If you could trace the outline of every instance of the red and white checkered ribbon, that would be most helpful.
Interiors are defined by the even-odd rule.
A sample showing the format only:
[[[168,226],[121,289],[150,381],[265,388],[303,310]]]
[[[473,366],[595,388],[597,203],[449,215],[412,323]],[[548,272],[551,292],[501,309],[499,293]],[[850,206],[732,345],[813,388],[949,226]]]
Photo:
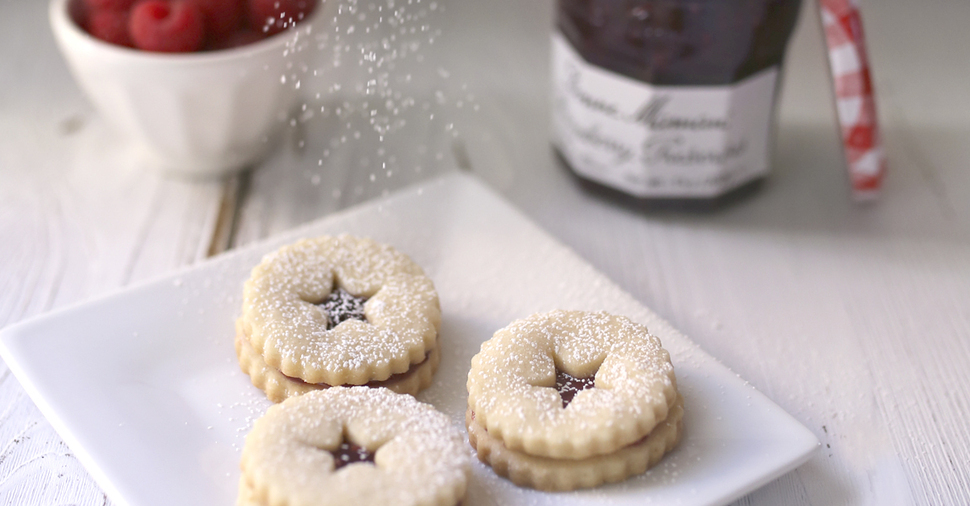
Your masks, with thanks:
[[[820,0],[821,15],[827,40],[829,59],[833,80],[846,158],[854,195],[858,200],[876,197],[886,170],[886,158],[883,150],[878,128],[874,92],[857,0]]]

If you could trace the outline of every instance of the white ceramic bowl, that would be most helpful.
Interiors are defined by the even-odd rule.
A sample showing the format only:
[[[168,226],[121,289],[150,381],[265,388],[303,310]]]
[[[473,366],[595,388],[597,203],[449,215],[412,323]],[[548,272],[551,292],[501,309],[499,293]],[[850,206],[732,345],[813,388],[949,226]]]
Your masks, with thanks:
[[[51,0],[49,16],[55,38],[77,82],[104,119],[132,141],[141,145],[148,154],[151,163],[166,172],[194,177],[216,177],[244,167],[256,161],[269,151],[298,96],[293,75],[306,67],[313,52],[312,35],[319,28],[327,2],[317,7],[310,18],[300,23],[297,28],[252,44],[231,49],[196,53],[169,54],[140,51],[110,44],[92,37],[74,22],[68,11],[71,0]]]

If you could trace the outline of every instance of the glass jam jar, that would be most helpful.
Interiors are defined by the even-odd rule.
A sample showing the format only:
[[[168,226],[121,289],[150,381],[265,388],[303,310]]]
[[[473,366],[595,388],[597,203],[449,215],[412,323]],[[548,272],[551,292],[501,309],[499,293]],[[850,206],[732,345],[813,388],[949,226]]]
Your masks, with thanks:
[[[639,202],[716,204],[755,185],[767,174],[780,69],[788,41],[799,11],[801,0],[558,0],[556,27],[552,37],[553,143],[564,163],[589,186],[611,189],[606,193],[628,196]]]

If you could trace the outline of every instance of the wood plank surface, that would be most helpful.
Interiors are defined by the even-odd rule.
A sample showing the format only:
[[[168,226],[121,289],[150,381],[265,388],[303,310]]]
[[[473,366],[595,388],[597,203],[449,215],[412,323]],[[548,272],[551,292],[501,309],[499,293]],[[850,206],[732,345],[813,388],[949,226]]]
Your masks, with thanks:
[[[129,151],[103,124],[77,90],[57,52],[46,21],[46,2],[12,0],[0,2],[0,149],[0,327],[193,263],[205,253],[220,192],[220,183],[196,184],[167,180],[142,172]],[[99,506],[111,503],[32,403],[5,365],[0,364],[0,504],[24,506]]]

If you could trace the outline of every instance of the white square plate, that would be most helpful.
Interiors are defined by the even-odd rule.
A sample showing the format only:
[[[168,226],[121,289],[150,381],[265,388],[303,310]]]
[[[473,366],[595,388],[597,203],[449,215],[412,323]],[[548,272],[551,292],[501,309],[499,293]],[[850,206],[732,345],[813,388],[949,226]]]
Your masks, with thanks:
[[[301,237],[348,232],[386,242],[409,254],[435,281],[443,309],[442,362],[432,387],[419,395],[462,425],[466,399],[465,380],[471,357],[492,333],[517,318],[556,308],[602,310],[623,314],[647,325],[670,350],[685,402],[685,436],[679,447],[648,473],[622,483],[586,491],[551,494],[516,488],[477,463],[465,505],[626,504],[710,505],[728,503],[791,470],[809,458],[819,441],[802,425],[471,177],[451,175],[324,219],[271,240],[209,261],[190,270],[11,327],[0,333],[0,354],[47,418],[115,503],[133,506],[229,506],[235,503],[240,449],[251,424],[270,404],[239,370],[233,349],[234,321],[239,312],[242,283],[264,254]]]

